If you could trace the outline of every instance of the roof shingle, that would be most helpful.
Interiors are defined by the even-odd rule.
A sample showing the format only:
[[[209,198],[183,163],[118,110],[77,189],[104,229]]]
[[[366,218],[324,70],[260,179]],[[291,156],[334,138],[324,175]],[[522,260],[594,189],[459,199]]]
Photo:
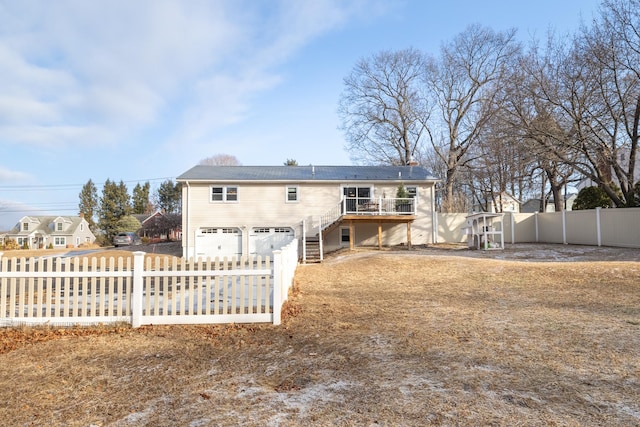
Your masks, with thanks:
[[[438,181],[426,168],[418,166],[219,166],[197,165],[176,178],[180,181],[293,181],[297,182],[306,181],[430,181]]]

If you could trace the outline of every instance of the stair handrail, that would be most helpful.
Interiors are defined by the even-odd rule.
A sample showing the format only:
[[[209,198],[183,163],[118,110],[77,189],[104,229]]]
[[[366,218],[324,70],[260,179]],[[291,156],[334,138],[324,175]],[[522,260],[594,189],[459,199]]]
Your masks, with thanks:
[[[342,216],[343,208],[343,204],[342,200],[339,204],[332,208],[324,214],[320,216],[320,231],[325,229],[336,221]]]

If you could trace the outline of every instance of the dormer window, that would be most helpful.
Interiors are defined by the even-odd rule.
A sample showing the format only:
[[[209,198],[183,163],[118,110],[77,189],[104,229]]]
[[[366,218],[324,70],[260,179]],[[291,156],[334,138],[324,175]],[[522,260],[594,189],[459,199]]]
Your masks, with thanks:
[[[61,231],[63,230],[63,226],[62,222],[58,222],[57,225],[56,229],[57,231]]]
[[[22,227],[23,231],[29,231],[29,224],[30,223],[26,222],[24,223],[23,223]]]

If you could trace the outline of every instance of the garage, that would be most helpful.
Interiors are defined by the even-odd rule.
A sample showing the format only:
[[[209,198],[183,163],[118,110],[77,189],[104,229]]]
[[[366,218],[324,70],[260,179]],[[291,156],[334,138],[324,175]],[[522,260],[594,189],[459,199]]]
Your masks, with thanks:
[[[224,257],[241,256],[242,252],[242,233],[240,229],[235,227],[223,228],[225,227],[205,227],[197,230],[195,237],[195,249],[196,257]]]
[[[294,239],[295,235],[294,230],[289,227],[253,227],[249,236],[249,252],[251,255],[268,256],[272,256],[272,252],[282,248]]]

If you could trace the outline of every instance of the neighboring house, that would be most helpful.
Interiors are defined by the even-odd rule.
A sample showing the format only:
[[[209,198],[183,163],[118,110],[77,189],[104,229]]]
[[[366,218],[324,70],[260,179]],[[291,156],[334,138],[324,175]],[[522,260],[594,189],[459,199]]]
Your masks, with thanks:
[[[95,237],[89,228],[88,222],[81,216],[26,216],[21,218],[18,224],[4,236],[5,240],[10,239],[16,241],[19,246],[24,247],[25,246],[31,249],[46,248],[51,245],[55,248],[77,247],[83,244],[90,244],[95,241]]]
[[[151,214],[133,215],[141,222],[141,227],[138,233],[141,237],[148,239],[151,242],[165,241],[170,240],[174,241],[181,240],[182,236],[181,219],[181,215],[177,214],[168,214],[158,210]]]
[[[541,211],[541,199],[537,198],[532,198],[523,203],[521,213],[533,213]],[[566,199],[564,205],[564,210],[570,211],[577,197],[577,193],[570,193],[562,198]],[[546,203],[545,212],[555,212],[555,208],[554,199],[550,198]]]
[[[503,213],[510,212],[520,212],[520,202],[507,192],[503,192],[496,195],[495,199],[487,199],[475,204],[473,207],[473,212]]]
[[[182,185],[182,231],[183,256],[203,256],[270,255],[296,237],[301,241],[301,256],[321,247],[325,252],[358,245],[390,246],[404,244],[427,244],[435,241],[434,216],[435,183],[439,180],[423,167],[413,166],[215,166],[197,165],[176,178]],[[400,200],[396,198],[397,189],[402,185],[411,197]]]

